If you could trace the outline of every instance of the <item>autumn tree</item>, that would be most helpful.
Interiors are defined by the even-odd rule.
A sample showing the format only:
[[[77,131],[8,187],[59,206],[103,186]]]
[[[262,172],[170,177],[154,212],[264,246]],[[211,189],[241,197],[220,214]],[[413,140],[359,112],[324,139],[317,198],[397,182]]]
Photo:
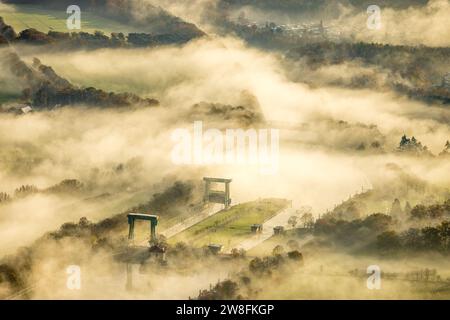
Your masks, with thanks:
[[[314,218],[312,214],[313,213],[308,212],[306,213],[305,213],[301,216],[300,220],[303,225],[304,228],[312,228],[314,224]]]

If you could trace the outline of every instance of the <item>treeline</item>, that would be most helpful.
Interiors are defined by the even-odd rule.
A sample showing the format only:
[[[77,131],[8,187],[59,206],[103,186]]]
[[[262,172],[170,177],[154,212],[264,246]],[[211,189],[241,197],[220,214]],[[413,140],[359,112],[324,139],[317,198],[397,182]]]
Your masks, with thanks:
[[[9,43],[14,44],[22,44],[42,46],[49,46],[53,49],[62,50],[90,49],[109,48],[146,47],[173,44],[180,44],[185,43],[197,37],[188,37],[178,34],[169,32],[161,34],[135,33],[129,33],[127,36],[122,33],[113,33],[109,36],[98,30],[92,34],[84,32],[65,32],[51,31],[45,33],[32,28],[23,30],[17,34],[15,30],[10,26],[6,24],[2,17],[0,17],[0,45]]]
[[[41,189],[34,185],[23,185],[15,189],[13,197],[9,194],[4,192],[0,192],[0,204],[7,203],[16,199],[24,198],[31,195],[40,193],[63,194],[61,193],[70,194],[79,193],[83,191],[85,187],[83,183],[75,179],[65,179],[59,183],[54,185],[47,188]]]
[[[47,0],[39,1],[38,5],[35,0],[5,0],[4,3],[13,4],[32,4],[44,8],[50,8],[65,11],[68,6],[75,4],[79,6],[82,11],[92,11],[99,15],[117,20],[130,25],[148,30],[153,33],[171,35],[180,41],[187,41],[205,34],[194,24],[186,22],[168,12],[160,7],[156,7],[149,2],[144,0],[80,0],[75,3],[68,0]]]
[[[157,100],[149,98],[142,98],[132,93],[118,93],[108,92],[91,87],[85,88],[79,88],[55,73],[51,67],[43,65],[38,59],[34,59],[33,66],[29,67],[13,50],[4,50],[1,54],[0,64],[7,69],[16,77],[24,88],[22,99],[37,109],[59,107],[67,105],[86,105],[104,107],[147,106],[154,106],[160,104]],[[126,40],[119,34],[109,38],[99,32],[92,35],[85,33],[78,34],[74,33],[70,34],[66,33],[52,32],[46,34],[33,29],[27,29],[17,35],[12,27],[6,25],[0,16],[0,45],[7,46],[11,43],[22,43],[44,45],[55,44],[69,47],[74,46],[79,48],[85,46],[93,48],[105,47],[110,43],[119,43]],[[16,113],[16,109],[10,111]]]
[[[334,65],[349,62],[359,62],[366,66],[384,70],[388,77],[380,85],[376,74],[372,75],[362,75],[352,78],[349,84],[342,80],[334,80],[332,85],[354,88],[368,88],[377,89],[381,85],[389,88],[410,98],[423,101],[427,103],[450,104],[450,86],[443,86],[443,78],[450,69],[450,47],[402,46],[362,42],[354,43],[350,41],[336,42],[328,39],[326,34],[319,35],[306,33],[301,36],[296,36],[283,32],[280,28],[264,27],[258,27],[254,25],[242,25],[234,22],[225,17],[219,17],[218,21],[223,33],[232,32],[251,45],[269,50],[285,53],[285,57],[295,63],[300,59],[304,59],[309,68],[316,69],[328,65]],[[314,84],[314,78],[309,80]]]
[[[435,155],[431,153],[426,145],[424,145],[413,136],[409,138],[405,135],[403,135],[400,142],[398,147],[395,151],[405,153],[412,155],[419,156],[427,156],[432,157]],[[450,156],[450,142],[448,139],[444,145],[443,150],[439,154],[440,157],[446,157]]]
[[[428,252],[433,251],[445,254],[450,254],[450,221],[445,221],[435,227],[413,228],[409,228],[407,231],[399,232],[393,230],[384,232],[377,236],[376,242],[375,244],[378,252],[386,254],[387,253],[395,253],[400,251],[405,252]]]
[[[9,50],[1,53],[0,59],[0,63],[5,69],[9,69],[12,74],[19,80],[21,85],[24,87],[22,99],[32,104],[33,108],[41,109],[59,107],[67,105],[85,105],[101,107],[116,107],[139,106],[154,106],[160,104],[157,100],[149,98],[142,98],[132,93],[120,93],[106,92],[102,90],[91,87],[85,88],[79,88],[55,73],[51,67],[43,65],[38,59],[34,59],[32,68],[30,67],[14,52]],[[12,108],[11,112],[18,112]]]
[[[22,43],[33,45],[51,45],[60,49],[69,49],[86,48],[90,49],[107,48],[147,47],[171,44],[182,44],[192,39],[173,34],[162,34],[156,35],[144,33],[129,33],[127,36],[122,33],[113,33],[109,36],[100,31],[95,31],[93,34],[84,32],[76,32],[68,33],[53,31],[49,31],[47,34],[34,29],[26,29],[19,33],[13,42]]]
[[[200,290],[197,300],[241,300],[256,297],[260,290],[258,283],[259,278],[267,281],[271,280],[271,277],[276,277],[279,282],[283,276],[287,276],[292,274],[288,271],[294,270],[303,266],[303,256],[299,251],[295,250],[285,254],[277,254],[275,252],[272,256],[258,257],[254,258],[248,263],[248,267],[229,279],[224,280],[217,283],[209,289]]]
[[[410,223],[419,225],[425,222],[429,225],[425,227],[411,227],[402,231],[395,231],[398,227],[398,221],[391,216],[379,213],[370,215],[363,219],[347,220],[336,219],[333,215],[327,215],[320,219],[316,220],[314,227],[314,236],[325,239],[327,245],[335,245],[360,252],[376,252],[381,254],[385,254],[397,252],[420,251],[431,251],[440,252],[446,254],[450,254],[450,199],[443,203],[429,206],[418,205],[411,209],[406,218]]]
[[[328,41],[310,43],[306,42],[289,51],[286,57],[295,61],[301,59],[306,59],[306,63],[313,68],[329,65],[341,64],[346,62],[357,61],[365,65],[385,69],[391,72],[389,83],[393,89],[407,94],[412,97],[433,101],[441,101],[445,103],[450,103],[450,88],[441,85],[443,77],[450,67],[450,48],[446,47],[407,46],[359,42],[355,43],[345,42],[339,43]],[[413,86],[407,86],[396,79],[395,75],[399,75],[410,82]]]
[[[311,64],[338,64],[349,60],[360,59],[364,62],[379,65],[390,68],[403,74],[408,74],[408,67],[419,61],[421,65],[430,66],[438,64],[448,63],[448,58],[450,54],[450,48],[444,47],[410,46],[359,42],[355,43],[347,42],[339,42],[323,41],[314,43],[305,43],[291,50],[288,56],[294,59],[300,57],[306,57]],[[403,62],[407,66],[401,66],[399,62]]]
[[[420,204],[411,209],[409,218],[412,220],[424,220],[443,219],[450,220],[450,200],[448,200],[442,204],[436,204],[428,206],[422,205]]]

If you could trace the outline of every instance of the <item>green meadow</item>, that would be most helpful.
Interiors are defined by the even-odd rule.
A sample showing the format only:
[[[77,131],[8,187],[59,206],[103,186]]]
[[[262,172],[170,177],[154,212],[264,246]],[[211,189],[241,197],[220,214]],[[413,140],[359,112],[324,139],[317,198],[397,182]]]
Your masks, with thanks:
[[[108,34],[112,32],[121,32],[125,34],[132,32],[138,32],[139,30],[118,22],[111,19],[105,18],[91,12],[85,12],[81,7],[81,30],[67,30],[66,21],[69,16],[65,11],[53,10],[44,9],[35,5],[6,5],[2,4],[0,7],[0,16],[4,18],[5,22],[10,25],[18,32],[28,28],[33,28],[43,32],[54,31],[66,32],[79,31],[91,33],[98,30]]]
[[[191,227],[170,239],[169,243],[174,243],[183,241],[191,245],[199,247],[213,243],[223,245],[225,250],[231,249],[239,243],[252,235],[250,226],[253,224],[261,224],[275,215],[287,206],[289,202],[283,199],[264,199],[260,200],[239,204],[232,207],[227,210],[223,210]]]
[[[13,93],[8,93],[0,92],[0,105],[7,103],[13,102],[17,101],[20,97],[22,95]]]

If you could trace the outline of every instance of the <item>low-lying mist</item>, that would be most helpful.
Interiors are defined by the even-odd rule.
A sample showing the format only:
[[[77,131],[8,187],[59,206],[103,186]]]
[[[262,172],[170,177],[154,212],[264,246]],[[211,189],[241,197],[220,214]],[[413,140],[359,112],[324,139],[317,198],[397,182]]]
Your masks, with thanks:
[[[11,193],[22,184],[34,184],[43,189],[64,179],[73,178],[88,184],[95,184],[93,196],[107,192],[121,194],[126,198],[127,191],[144,190],[167,175],[201,178],[201,174],[233,177],[232,198],[237,202],[268,196],[289,198],[299,205],[309,204],[319,213],[364,187],[369,189],[377,175],[383,175],[385,163],[396,162],[429,182],[448,188],[449,162],[441,158],[420,159],[392,153],[403,134],[414,135],[436,155],[441,151],[450,134],[447,123],[439,121],[442,117],[449,117],[449,111],[398,97],[395,93],[321,87],[314,89],[305,84],[289,81],[279,56],[248,48],[240,42],[230,37],[195,41],[180,48],[168,47],[150,49],[82,51],[63,56],[57,53],[41,54],[38,58],[75,84],[138,93],[144,96],[154,96],[161,100],[161,107],[135,110],[102,110],[86,107],[68,108],[39,112],[18,117],[9,115],[1,115],[0,139],[2,144],[1,178],[3,191]],[[267,121],[266,127],[281,127],[279,172],[271,176],[261,175],[256,168],[239,165],[227,166],[178,166],[171,163],[170,155],[172,147],[171,134],[176,127],[192,128],[192,121],[180,119],[179,114],[189,114],[192,105],[199,102],[210,102],[234,105],[244,105],[243,92],[253,96]],[[55,226],[50,217],[62,214],[52,206],[35,205],[35,210],[45,211],[49,218],[42,220],[42,230]],[[376,140],[382,143],[383,152],[359,153],[354,150],[361,142],[370,143]],[[300,130],[284,130],[283,125],[309,125]],[[220,129],[237,126],[231,118]],[[342,127],[334,123],[345,120],[349,125]],[[27,199],[23,206],[33,206],[32,200]],[[4,228],[9,228],[10,221],[3,219]],[[208,115],[199,119],[208,124]],[[9,205],[0,209],[9,213]],[[18,225],[17,217],[11,225]],[[76,210],[81,217],[83,210]]]
[[[450,115],[446,109],[431,107],[419,102],[397,97],[395,93],[388,92],[376,92],[369,89],[353,90],[326,87],[312,88],[302,83],[292,82],[284,70],[279,56],[265,53],[247,47],[238,40],[230,38],[219,38],[196,41],[181,48],[171,47],[141,50],[105,50],[75,53],[62,59],[60,54],[50,54],[40,56],[44,64],[52,65],[56,71],[75,83],[85,85],[93,85],[103,88],[112,88],[119,91],[131,91],[144,95],[157,97],[168,110],[178,110],[188,108],[194,104],[203,101],[235,105],[242,103],[242,91],[248,92],[256,98],[259,103],[265,118],[270,121],[280,121],[293,123],[306,122],[321,118],[363,123],[378,126],[384,135],[395,134],[392,141],[396,142],[403,133],[418,136],[433,152],[439,152],[450,134],[446,120]],[[361,69],[339,70],[331,71],[337,77],[338,73],[344,72],[346,76],[357,73]],[[305,68],[312,78],[321,75]]]
[[[232,177],[231,192],[232,204],[266,197],[292,199],[294,208],[311,205],[315,217],[362,190],[384,187],[399,179],[386,168],[393,163],[407,173],[440,190],[449,190],[450,164],[447,157],[437,156],[450,138],[450,110],[403,98],[389,90],[339,88],[329,85],[311,87],[305,76],[293,80],[282,56],[253,49],[233,37],[222,38],[213,36],[179,47],[161,47],[145,49],[121,49],[38,54],[37,58],[74,84],[87,87],[92,86],[110,91],[130,91],[145,97],[156,97],[161,103],[159,107],[128,109],[124,108],[102,109],[84,105],[37,111],[23,115],[0,114],[0,192],[11,194],[11,199],[0,204],[0,232],[6,239],[0,247],[0,255],[9,254],[65,222],[77,222],[82,216],[96,222],[148,201],[154,193],[161,192],[172,178],[201,181],[202,176]],[[64,240],[40,247],[35,253],[38,263],[34,264],[28,280],[32,283],[38,282],[51,283],[57,274],[60,281],[51,286],[36,288],[35,295],[42,298],[142,298],[188,298],[235,270],[247,266],[242,263],[224,265],[216,261],[214,265],[195,260],[198,270],[187,275],[179,272],[156,274],[144,285],[142,294],[116,290],[125,283],[123,266],[114,263],[100,254],[91,254],[89,246],[82,241]],[[241,119],[234,114],[220,124],[213,114],[192,108],[197,103],[213,103],[222,106],[237,106],[262,112],[257,125],[248,119],[248,127],[280,128],[280,159],[277,172],[270,175],[261,174],[257,166],[236,164],[230,165],[176,165],[171,161],[172,133],[177,127],[192,130],[193,120],[202,120],[206,126],[217,126],[220,130],[242,126]],[[277,292],[291,292],[289,296],[272,292],[256,296],[260,298],[340,298],[354,290],[355,282],[340,284],[330,277],[318,292],[311,278],[305,281],[301,274],[293,274],[290,279],[306,290],[293,292],[285,282],[266,282],[265,287],[275,286]],[[23,197],[14,197],[15,190],[23,185],[34,185],[42,191],[66,179],[76,179],[86,187],[81,193],[71,194],[41,192]],[[64,286],[66,266],[82,264],[88,286],[72,296]],[[407,155],[396,150],[403,134],[417,137],[435,156]],[[329,258],[310,256],[310,269],[349,258],[338,254]],[[320,71],[334,74],[360,72],[359,66],[347,65],[348,69],[304,70],[311,77],[320,76]],[[369,263],[368,259],[338,266],[339,271],[346,272],[348,268]],[[417,297],[395,295],[394,290],[405,287],[392,285],[389,298]],[[444,39],[430,36],[430,44],[448,44]],[[433,1],[431,6],[448,9],[442,2]],[[30,63],[34,55],[28,51],[24,59]],[[423,200],[417,195],[411,201],[413,205]],[[57,257],[51,253],[68,250],[65,254]],[[394,267],[399,269],[405,262],[400,260]],[[442,29],[434,29],[434,33],[442,33]],[[387,17],[394,12],[386,10]]]

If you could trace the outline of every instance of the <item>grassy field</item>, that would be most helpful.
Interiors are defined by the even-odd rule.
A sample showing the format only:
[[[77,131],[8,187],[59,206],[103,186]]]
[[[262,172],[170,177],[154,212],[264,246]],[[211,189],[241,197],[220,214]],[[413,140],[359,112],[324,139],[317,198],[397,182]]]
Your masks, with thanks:
[[[124,24],[102,17],[90,12],[84,12],[81,7],[81,30],[67,30],[66,21],[69,15],[65,11],[51,10],[43,9],[35,5],[8,5],[0,4],[0,16],[3,17],[6,23],[13,26],[16,32],[29,28],[33,28],[43,32],[54,31],[66,32],[79,31],[92,33],[97,30],[109,34],[112,32],[122,32],[126,34],[130,32],[139,32],[139,30]]]
[[[252,235],[250,228],[251,224],[260,224],[272,217],[288,205],[288,201],[283,199],[265,199],[241,204],[234,206],[227,210],[223,210],[214,215],[191,227],[174,237],[170,239],[169,243],[174,243],[182,241],[194,246],[200,247],[212,243],[220,244],[224,246],[224,250],[230,249],[246,238]]]
[[[0,105],[7,103],[14,102],[18,100],[21,96],[20,94],[8,93],[6,93],[0,92]]]
[[[12,78],[9,76],[8,72],[3,71],[0,75],[0,105],[12,103],[17,101],[21,99],[23,89],[19,86],[17,86],[16,81]]]

